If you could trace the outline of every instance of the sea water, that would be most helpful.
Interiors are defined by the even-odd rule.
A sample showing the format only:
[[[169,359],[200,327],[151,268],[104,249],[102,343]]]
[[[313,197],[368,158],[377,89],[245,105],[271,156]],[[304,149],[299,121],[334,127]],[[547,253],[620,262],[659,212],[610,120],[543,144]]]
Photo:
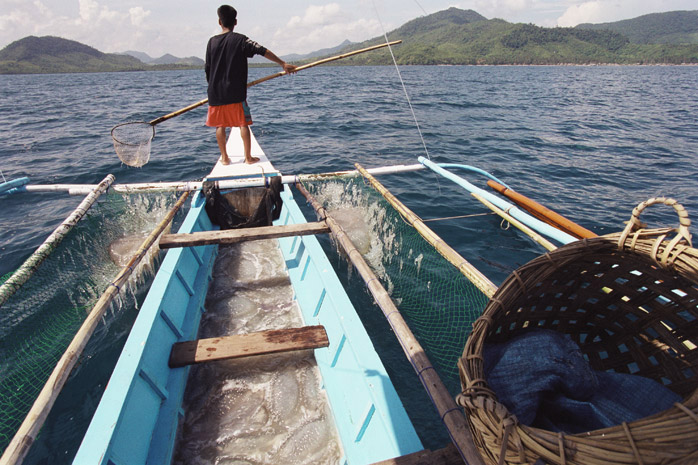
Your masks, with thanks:
[[[694,66],[642,66],[404,67],[400,69],[424,140],[418,132],[394,67],[328,67],[319,67],[250,88],[248,98],[254,121],[253,132],[275,166],[285,174],[312,173],[351,169],[356,161],[366,167],[416,162],[417,156],[428,156],[435,162],[470,164],[489,171],[514,188],[600,234],[621,230],[635,204],[655,195],[675,196],[694,217],[698,211],[697,155],[698,151],[698,68]],[[114,173],[119,183],[201,179],[219,156],[212,129],[204,127],[205,109],[194,110],[157,126],[149,163],[140,169],[123,166],[114,153],[109,131],[116,124],[131,120],[150,120],[205,98],[205,79],[202,70],[154,72],[0,76],[0,171],[8,180],[28,175],[34,183],[98,183],[107,173]],[[70,463],[118,354],[118,343],[102,339],[99,352],[91,355],[101,363],[81,363],[69,382],[92,386],[86,393],[67,387],[26,463]],[[348,283],[356,306],[426,447],[439,449],[447,440],[429,401],[382,317],[358,279],[353,279],[328,238],[320,237],[340,277]],[[500,218],[488,215],[431,222],[430,226],[455,249],[497,284],[516,268],[544,251],[514,229],[503,230]],[[15,269],[81,201],[63,194],[24,194],[0,199],[0,276]],[[486,209],[456,186],[425,171],[379,178],[397,197],[424,219],[486,213]],[[641,218],[651,225],[678,223],[672,210],[653,206]],[[124,311],[122,319],[109,319],[109,331],[125,335],[136,311]],[[271,73],[275,69],[251,69],[250,80]],[[472,175],[463,176],[482,187],[485,181]],[[65,434],[65,424],[76,433]]]

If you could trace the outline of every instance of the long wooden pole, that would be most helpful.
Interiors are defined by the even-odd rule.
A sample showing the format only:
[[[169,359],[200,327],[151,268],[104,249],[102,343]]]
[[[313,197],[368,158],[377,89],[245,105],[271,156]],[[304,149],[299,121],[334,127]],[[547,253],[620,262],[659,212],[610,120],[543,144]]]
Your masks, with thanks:
[[[454,444],[463,458],[470,465],[484,465],[481,457],[474,444],[472,435],[462,411],[457,405],[445,386],[419,343],[385,289],[348,236],[340,226],[302,185],[297,184],[297,188],[306,198],[321,218],[323,218],[366,284],[390,324],[404,351],[430,397],[449,433]]]
[[[14,465],[22,462],[36,438],[59,394],[90,338],[112,301],[119,292],[121,287],[128,279],[135,268],[171,221],[176,213],[189,196],[189,192],[185,192],[179,199],[175,205],[160,223],[145,240],[131,259],[122,269],[97,302],[85,320],[56,366],[20,427],[0,459],[0,465]]]
[[[519,206],[523,208],[540,220],[573,236],[579,239],[596,237],[596,234],[535,201],[519,193],[492,180],[488,180],[487,185],[496,191],[508,198]]]
[[[143,183],[119,184],[112,184],[107,193],[111,194],[115,193],[123,194],[169,192],[182,192],[202,189],[202,181],[182,181],[180,182]],[[31,184],[10,190],[12,194],[26,192],[66,192],[72,195],[85,195],[98,186],[90,184]],[[358,170],[346,170],[344,171],[310,174],[287,175],[281,176],[282,184],[293,184],[300,182],[336,177],[350,177],[359,175]],[[233,189],[251,187],[264,187],[268,181],[268,177],[260,176],[256,177],[216,181],[218,189]],[[367,169],[368,172],[374,175],[390,174],[419,171],[427,168],[420,163],[407,165],[392,165]]]
[[[453,249],[435,233],[415,214],[403,204],[367,171],[359,163],[355,164],[357,169],[370,183],[420,234],[447,260],[452,264],[488,297],[492,297],[498,288],[482,273]]]
[[[98,185],[94,186],[89,193],[78,206],[49,236],[13,274],[0,288],[0,307],[33,275],[40,265],[61,242],[66,235],[80,220],[101,195],[111,186],[115,179],[113,175],[109,174]]]
[[[396,41],[389,42],[346,53],[323,59],[305,65],[297,66],[296,72],[311,68],[320,65],[352,56],[389,46],[396,45],[402,42],[400,39]],[[155,125],[172,118],[203,105],[208,102],[208,98],[206,98],[183,108],[150,121],[148,124]],[[288,74],[286,71],[281,71],[247,83],[248,88],[266,81]]]
[[[550,251],[556,249],[557,247],[530,228],[511,216],[505,211],[490,202],[478,194],[474,192],[470,194],[493,211],[495,213],[523,232],[540,245]]]
[[[394,45],[401,44],[401,39],[396,41],[383,43],[373,46],[346,53],[323,59],[304,65],[299,66],[296,68],[296,72],[300,71],[331,62],[359,54]],[[257,84],[288,74],[284,71],[282,71],[277,73],[258,79],[247,84],[248,88]]]

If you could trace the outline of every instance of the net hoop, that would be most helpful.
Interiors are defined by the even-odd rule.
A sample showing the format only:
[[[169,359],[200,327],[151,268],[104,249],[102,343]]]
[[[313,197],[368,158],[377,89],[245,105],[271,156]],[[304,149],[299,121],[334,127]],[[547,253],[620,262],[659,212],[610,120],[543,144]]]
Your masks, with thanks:
[[[126,165],[136,167],[140,167],[146,164],[149,160],[151,142],[155,135],[155,127],[149,123],[139,121],[134,122],[128,122],[119,124],[112,128],[111,133],[115,150],[120,160]]]

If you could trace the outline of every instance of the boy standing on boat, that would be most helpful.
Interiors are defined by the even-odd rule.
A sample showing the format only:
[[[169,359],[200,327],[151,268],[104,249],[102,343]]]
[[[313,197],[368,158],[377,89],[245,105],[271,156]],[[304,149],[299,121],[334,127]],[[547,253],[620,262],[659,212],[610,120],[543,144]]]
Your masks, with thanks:
[[[296,68],[277,57],[274,53],[243,35],[232,32],[237,22],[237,12],[232,6],[222,5],[217,11],[222,33],[211,38],[207,44],[205,67],[208,89],[209,106],[206,125],[212,127],[216,127],[216,137],[221,153],[221,163],[227,165],[231,163],[226,150],[226,132],[228,127],[239,127],[244,147],[245,163],[251,164],[260,160],[251,156],[251,137],[249,127],[252,123],[250,112],[246,102],[248,65],[246,60],[256,55],[261,55],[278,64],[288,73],[294,73]]]

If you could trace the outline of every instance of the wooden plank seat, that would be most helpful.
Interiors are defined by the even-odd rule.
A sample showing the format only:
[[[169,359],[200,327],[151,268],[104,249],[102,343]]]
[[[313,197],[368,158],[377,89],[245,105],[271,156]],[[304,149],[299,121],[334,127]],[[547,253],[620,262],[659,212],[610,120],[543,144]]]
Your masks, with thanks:
[[[223,230],[217,231],[204,231],[185,234],[166,234],[161,237],[159,244],[161,249],[196,246],[214,244],[230,244],[244,241],[275,238],[329,233],[329,229],[324,221],[319,222],[305,223],[279,226],[268,226],[252,228]]]
[[[173,368],[193,364],[211,361],[230,359],[300,350],[321,348],[329,346],[329,340],[323,325],[264,331],[259,332],[175,343],[170,354],[169,366]]]

